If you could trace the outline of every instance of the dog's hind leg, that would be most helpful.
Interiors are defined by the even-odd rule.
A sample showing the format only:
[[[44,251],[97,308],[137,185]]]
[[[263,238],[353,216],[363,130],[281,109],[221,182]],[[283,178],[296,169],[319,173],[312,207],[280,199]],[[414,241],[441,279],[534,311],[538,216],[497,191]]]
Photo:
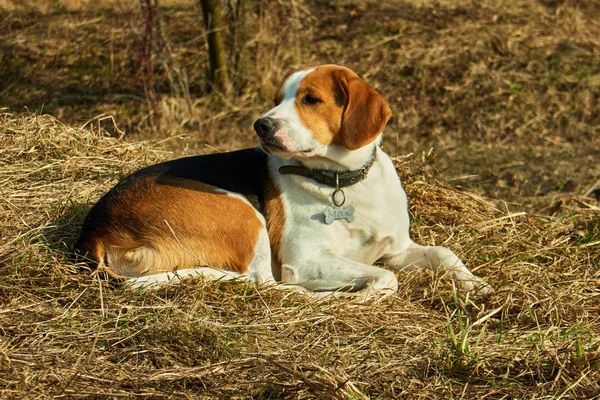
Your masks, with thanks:
[[[248,265],[245,273],[241,273],[222,269],[211,268],[198,260],[198,266],[196,267],[135,277],[127,280],[126,283],[135,289],[144,288],[157,287],[166,284],[178,284],[182,279],[190,277],[202,277],[208,280],[222,280],[241,279],[248,280],[256,284],[270,284],[274,283],[271,267],[271,256],[270,245],[267,230],[263,227],[255,244],[253,257]],[[137,256],[140,252],[147,253],[153,253],[149,250],[145,249],[144,250],[135,252]],[[144,257],[149,257],[149,255],[144,254]],[[157,260],[151,260],[153,263]]]
[[[237,272],[216,269],[208,267],[199,267],[197,268],[192,268],[143,276],[132,278],[127,280],[125,283],[135,289],[157,288],[163,285],[179,284],[183,279],[193,277],[201,277],[207,280],[230,280],[245,277]]]

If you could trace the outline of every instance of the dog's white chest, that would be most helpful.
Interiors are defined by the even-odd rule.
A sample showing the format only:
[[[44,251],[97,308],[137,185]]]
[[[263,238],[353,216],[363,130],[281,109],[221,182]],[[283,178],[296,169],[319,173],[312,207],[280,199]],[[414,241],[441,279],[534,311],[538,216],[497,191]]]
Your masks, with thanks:
[[[286,221],[282,244],[283,253],[293,258],[300,253],[312,253],[316,257],[323,253],[344,257],[362,263],[371,264],[386,254],[391,247],[398,247],[397,241],[405,237],[408,242],[408,217],[406,196],[394,171],[390,175],[384,165],[375,165],[371,173],[373,179],[368,179],[360,184],[344,188],[346,201],[343,207],[336,207],[330,199],[335,188],[319,186],[308,180],[303,181],[299,178],[286,179],[281,183],[286,205]],[[393,178],[388,181],[387,176]]]
[[[399,236],[398,231],[408,227],[408,219],[403,217],[401,209],[393,211],[394,202],[388,197],[381,197],[372,200],[371,204],[360,200],[355,202],[356,206],[349,205],[356,208],[353,221],[342,220],[334,222],[328,235],[334,246],[333,251],[344,257],[367,264],[371,264],[383,256],[395,242]],[[397,200],[396,204],[403,203],[401,196],[391,196]]]

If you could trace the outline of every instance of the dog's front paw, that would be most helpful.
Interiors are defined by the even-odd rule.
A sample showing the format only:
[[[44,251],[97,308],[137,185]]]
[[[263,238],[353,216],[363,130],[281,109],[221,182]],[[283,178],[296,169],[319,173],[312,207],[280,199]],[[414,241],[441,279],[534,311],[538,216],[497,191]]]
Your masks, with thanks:
[[[456,277],[457,281],[458,288],[461,290],[473,293],[473,294],[485,297],[492,295],[495,291],[492,286],[491,286],[483,279],[473,275],[467,277]]]

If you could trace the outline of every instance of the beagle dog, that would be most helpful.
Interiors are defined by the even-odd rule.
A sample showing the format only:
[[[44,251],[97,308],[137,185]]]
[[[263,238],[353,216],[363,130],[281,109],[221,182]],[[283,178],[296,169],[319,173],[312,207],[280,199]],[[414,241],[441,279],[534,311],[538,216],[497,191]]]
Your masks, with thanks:
[[[114,277],[129,278],[129,282],[136,287],[175,281],[187,276],[202,275],[211,279],[243,277],[257,283],[280,282],[313,293],[356,292],[375,293],[396,291],[398,286],[395,272],[372,264],[379,261],[395,270],[418,268],[447,269],[461,289],[487,295],[494,290],[482,280],[473,275],[452,251],[444,247],[418,245],[410,239],[407,198],[390,157],[379,147],[384,127],[392,113],[384,98],[348,68],[334,65],[324,65],[294,72],[285,79],[275,98],[275,106],[253,124],[261,147],[225,153],[197,156],[165,162],[142,169],[120,182],[96,203],[85,220],[80,237],[75,246],[76,253],[101,267]]]

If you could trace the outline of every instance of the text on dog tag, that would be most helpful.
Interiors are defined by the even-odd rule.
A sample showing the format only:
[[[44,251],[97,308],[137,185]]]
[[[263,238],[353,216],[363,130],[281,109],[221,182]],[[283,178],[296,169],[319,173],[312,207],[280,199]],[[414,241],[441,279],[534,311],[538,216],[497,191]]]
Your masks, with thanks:
[[[354,214],[355,210],[353,206],[350,206],[342,208],[334,208],[327,206],[324,211],[325,221],[326,224],[332,224],[336,220],[341,219],[345,219],[349,222],[353,222],[355,218]]]

